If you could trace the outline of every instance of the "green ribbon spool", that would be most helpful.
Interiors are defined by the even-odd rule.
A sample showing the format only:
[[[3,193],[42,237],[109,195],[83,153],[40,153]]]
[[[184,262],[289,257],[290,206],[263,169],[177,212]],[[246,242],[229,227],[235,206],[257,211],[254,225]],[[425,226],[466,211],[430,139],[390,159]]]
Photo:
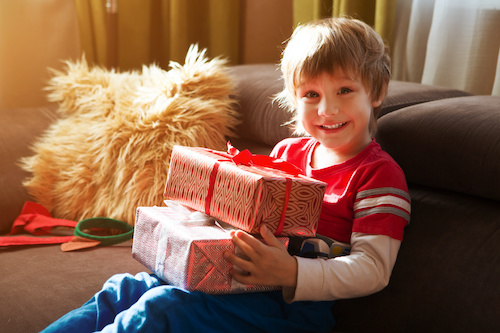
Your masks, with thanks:
[[[100,241],[100,246],[107,246],[116,244],[132,239],[134,230],[134,228],[130,225],[121,221],[109,218],[103,217],[96,217],[82,220],[77,225],[74,231],[74,235],[76,236],[90,239]],[[117,235],[103,236],[94,235],[86,233],[82,230],[90,229],[92,228],[117,229],[125,231],[122,233]]]

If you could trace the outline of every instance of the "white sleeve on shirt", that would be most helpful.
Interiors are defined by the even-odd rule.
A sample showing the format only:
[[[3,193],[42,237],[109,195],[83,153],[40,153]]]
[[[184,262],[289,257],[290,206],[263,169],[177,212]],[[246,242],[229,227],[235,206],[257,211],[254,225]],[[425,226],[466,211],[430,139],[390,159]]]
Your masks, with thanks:
[[[338,257],[326,260],[296,257],[298,265],[297,284],[296,288],[283,288],[283,297],[287,302],[311,300],[317,301],[324,300],[333,300],[365,296],[381,290],[388,285],[401,243],[400,241],[384,235],[375,235],[360,233],[353,233],[351,237],[351,250],[350,255]]]

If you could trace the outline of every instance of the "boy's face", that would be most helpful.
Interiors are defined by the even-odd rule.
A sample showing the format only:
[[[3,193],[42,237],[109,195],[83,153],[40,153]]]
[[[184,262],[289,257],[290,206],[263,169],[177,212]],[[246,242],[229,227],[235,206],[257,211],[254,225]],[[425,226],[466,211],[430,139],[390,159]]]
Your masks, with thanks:
[[[373,108],[381,104],[382,100],[373,100],[360,79],[350,77],[338,68],[333,75],[323,73],[312,79],[306,80],[296,89],[296,95],[298,118],[305,130],[313,137],[317,139],[326,151],[336,157],[338,161],[344,161],[355,156],[371,142],[371,137],[369,128]]]

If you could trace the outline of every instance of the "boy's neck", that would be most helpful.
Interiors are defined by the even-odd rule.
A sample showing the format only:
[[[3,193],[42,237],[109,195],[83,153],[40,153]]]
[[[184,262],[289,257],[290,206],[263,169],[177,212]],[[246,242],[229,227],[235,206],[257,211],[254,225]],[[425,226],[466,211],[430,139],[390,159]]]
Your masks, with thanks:
[[[344,153],[336,150],[327,148],[320,143],[318,143],[314,150],[312,154],[311,165],[312,168],[317,169],[325,168],[343,163],[353,158],[363,151],[371,142],[371,137],[369,141],[368,141],[357,150]]]

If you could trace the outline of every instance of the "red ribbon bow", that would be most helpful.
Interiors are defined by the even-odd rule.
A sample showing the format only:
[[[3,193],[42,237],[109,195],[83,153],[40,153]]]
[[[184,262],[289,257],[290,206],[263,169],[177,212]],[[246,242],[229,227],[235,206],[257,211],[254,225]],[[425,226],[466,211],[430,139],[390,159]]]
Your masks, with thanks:
[[[275,158],[265,155],[257,155],[251,154],[249,150],[247,149],[240,152],[236,150],[238,152],[232,157],[232,161],[236,164],[241,164],[251,166],[255,166],[266,167],[271,168],[275,170],[279,170],[291,175],[296,176],[302,174],[302,170],[293,164],[284,160]],[[229,154],[234,153],[231,148],[227,150]]]
[[[227,156],[219,152],[208,150],[214,153],[220,155],[225,158],[219,160],[215,163],[210,176],[208,192],[205,201],[205,213],[210,216],[210,207],[214,189],[216,176],[221,162],[229,162],[231,161],[237,165],[242,165],[264,167],[270,168],[274,170],[279,170],[293,176],[297,176],[302,173],[302,170],[296,166],[284,160],[278,159],[264,155],[257,155],[251,154],[249,150],[240,151],[234,147],[228,142]],[[286,188],[283,209],[279,225],[278,226],[275,235],[280,235],[283,229],[286,215],[286,210],[288,205],[292,184],[292,179],[289,177],[285,177],[286,181]]]

